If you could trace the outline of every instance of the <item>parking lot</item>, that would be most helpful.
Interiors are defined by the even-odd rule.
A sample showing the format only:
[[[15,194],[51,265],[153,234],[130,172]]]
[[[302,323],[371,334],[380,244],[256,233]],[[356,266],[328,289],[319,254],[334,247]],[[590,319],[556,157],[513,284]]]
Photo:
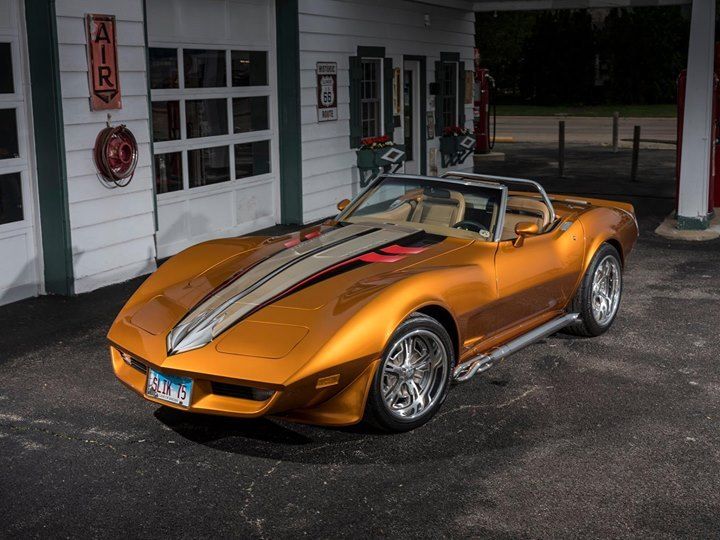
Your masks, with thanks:
[[[565,179],[554,178],[553,148],[506,145],[507,162],[487,164],[485,171],[541,178],[550,192],[581,193],[630,200],[637,208],[642,234],[626,269],[624,297],[614,328],[599,338],[583,339],[557,335],[530,347],[470,383],[454,388],[439,414],[427,426],[403,435],[384,435],[363,427],[327,429],[268,419],[249,421],[187,415],[143,401],[116,382],[109,364],[105,334],[117,311],[141,279],[71,298],[39,297],[0,308],[0,509],[4,536],[129,536],[217,537],[378,536],[419,537],[716,536],[720,526],[720,339],[720,243],[670,243],[652,231],[672,209],[674,151],[649,149],[641,154],[639,183],[629,184],[629,153],[569,146]]]

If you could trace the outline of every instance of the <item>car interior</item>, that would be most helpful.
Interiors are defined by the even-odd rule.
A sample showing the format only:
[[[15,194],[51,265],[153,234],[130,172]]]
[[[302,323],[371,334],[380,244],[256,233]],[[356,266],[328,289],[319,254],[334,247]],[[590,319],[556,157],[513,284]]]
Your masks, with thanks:
[[[498,222],[499,206],[496,200],[471,192],[462,193],[457,190],[444,187],[426,186],[408,190],[397,196],[385,198],[382,202],[368,200],[366,205],[359,207],[353,214],[366,220],[423,225],[425,229],[468,231],[487,241],[491,240],[492,234]],[[508,197],[501,236],[501,241],[516,239],[515,227],[519,222],[534,222],[542,233],[550,227],[551,214],[545,203],[529,194],[521,192],[512,192]]]

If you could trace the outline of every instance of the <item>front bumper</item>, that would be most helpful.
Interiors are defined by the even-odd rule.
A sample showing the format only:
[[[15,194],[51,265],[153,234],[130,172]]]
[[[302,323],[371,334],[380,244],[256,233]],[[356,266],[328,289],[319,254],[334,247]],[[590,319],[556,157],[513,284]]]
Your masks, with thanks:
[[[127,362],[122,356],[119,348],[111,344],[110,351],[114,373],[123,384],[148,401],[183,411],[243,418],[254,418],[267,415],[278,416],[297,422],[331,426],[345,426],[355,424],[362,420],[367,397],[379,360],[364,361],[359,373],[346,379],[342,375],[336,379],[338,384],[322,388],[318,383],[327,378],[327,373],[316,374],[289,386],[283,386],[211,377],[204,373],[173,369],[156,365],[127,352],[122,352],[133,361]],[[193,378],[193,387],[189,406],[178,405],[147,395],[146,390],[149,368],[167,374]],[[247,397],[239,397],[239,393],[247,396],[247,391],[228,393],[228,387],[248,390],[254,388],[266,393],[273,392],[267,399],[251,399]]]
[[[133,355],[129,355],[132,359],[131,363],[125,362],[118,348],[111,346],[110,351],[113,369],[116,376],[122,383],[145,399],[149,401],[170,407],[191,412],[250,418],[262,416],[268,413],[282,396],[282,389],[269,387],[259,388],[263,391],[273,391],[268,399],[253,399],[243,389],[250,389],[254,387],[240,385],[237,381],[217,380],[209,380],[205,374],[171,370],[155,365]],[[148,367],[163,373],[193,378],[193,388],[189,407],[178,405],[146,395],[146,390]],[[246,393],[248,397],[239,397]],[[238,390],[233,392],[233,387]]]

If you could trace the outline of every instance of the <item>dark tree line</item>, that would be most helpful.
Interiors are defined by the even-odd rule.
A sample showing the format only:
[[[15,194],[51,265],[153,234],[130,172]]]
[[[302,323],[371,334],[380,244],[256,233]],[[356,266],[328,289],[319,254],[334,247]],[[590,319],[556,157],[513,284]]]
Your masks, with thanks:
[[[483,67],[488,67],[497,81],[499,103],[527,103],[540,105],[627,104],[671,103],[675,101],[677,75],[686,65],[689,34],[689,11],[687,7],[672,6],[603,10],[560,10],[554,11],[477,13],[476,38]]]

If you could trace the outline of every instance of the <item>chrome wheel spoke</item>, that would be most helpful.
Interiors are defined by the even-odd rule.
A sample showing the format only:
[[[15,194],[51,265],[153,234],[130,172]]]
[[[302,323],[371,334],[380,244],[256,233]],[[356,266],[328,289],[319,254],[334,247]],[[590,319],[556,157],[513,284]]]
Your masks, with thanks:
[[[619,303],[620,295],[621,277],[619,265],[616,259],[608,254],[600,263],[597,267],[592,281],[591,294],[592,313],[596,322],[603,325],[608,323],[616,313]]]
[[[386,407],[392,415],[405,419],[413,419],[423,415],[442,394],[447,383],[447,352],[441,339],[434,332],[424,329],[416,329],[399,338],[391,348],[384,361],[382,368],[381,393]]]

